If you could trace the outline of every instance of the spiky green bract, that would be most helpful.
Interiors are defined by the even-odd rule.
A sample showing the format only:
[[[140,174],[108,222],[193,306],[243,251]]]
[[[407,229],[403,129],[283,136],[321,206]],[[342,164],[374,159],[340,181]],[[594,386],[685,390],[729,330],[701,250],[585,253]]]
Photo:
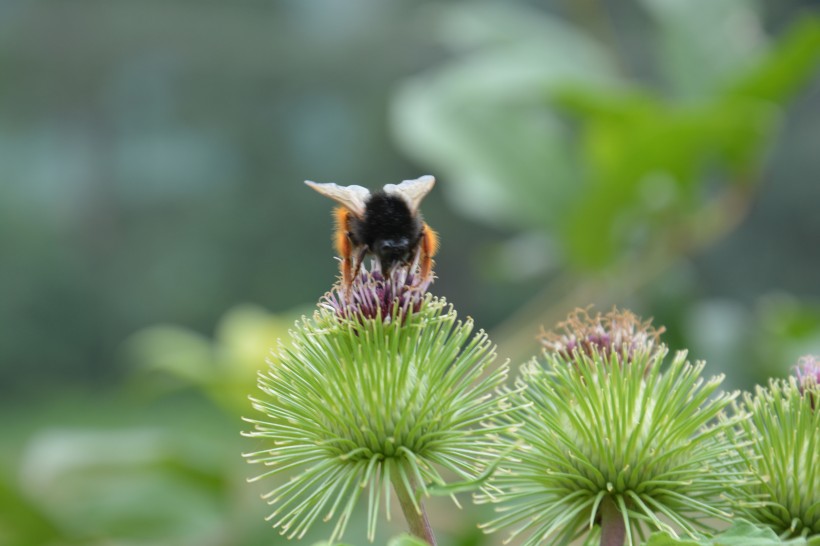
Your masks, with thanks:
[[[258,439],[262,450],[245,455],[251,463],[262,463],[270,468],[253,480],[283,476],[264,497],[275,509],[268,519],[288,537],[301,537],[318,518],[335,521],[330,541],[340,538],[361,495],[367,506],[368,536],[372,542],[380,510],[384,506],[389,518],[391,484],[424,496],[429,487],[447,485],[443,474],[465,480],[475,479],[485,468],[494,430],[481,424],[496,417],[501,410],[495,394],[506,378],[507,366],[486,369],[496,356],[485,332],[472,333],[472,320],[459,321],[454,310],[442,300],[426,294],[417,310],[394,306],[391,317],[340,316],[331,306],[322,306],[312,316],[296,324],[291,333],[289,348],[281,348],[258,383],[263,395],[253,400],[254,407],[268,417],[251,421],[256,429],[246,435]]]
[[[800,536],[806,537],[820,536],[820,412],[813,404],[820,394],[820,386],[792,377],[788,379],[771,379],[767,388],[757,387],[754,395],[745,393],[740,408],[751,413],[752,417],[740,425],[750,443],[748,447],[740,446],[739,451],[757,479],[741,491],[747,494],[738,501],[740,511],[748,518],[770,527],[783,537]]]
[[[548,353],[544,364],[534,361],[522,366],[518,393],[513,396],[513,405],[520,407],[504,419],[521,425],[512,441],[522,440],[526,447],[504,461],[479,499],[498,503],[499,516],[485,526],[490,531],[511,527],[511,537],[526,534],[524,545],[569,543],[612,515],[623,518],[624,541],[630,545],[645,537],[647,529],[694,535],[706,518],[728,518],[721,492],[743,479],[734,469],[740,461],[726,440],[726,432],[738,418],[719,418],[736,394],[716,393],[723,378],[702,379],[703,363],[689,364],[683,351],[676,354],[663,374],[660,367],[668,351],[664,346],[624,347],[619,351],[609,351],[606,359],[597,350],[575,351],[570,361],[560,352]]]

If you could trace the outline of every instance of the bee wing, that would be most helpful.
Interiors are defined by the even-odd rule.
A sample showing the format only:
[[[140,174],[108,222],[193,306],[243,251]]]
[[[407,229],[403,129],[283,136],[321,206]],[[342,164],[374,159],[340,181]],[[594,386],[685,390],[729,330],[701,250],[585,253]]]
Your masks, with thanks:
[[[364,216],[367,201],[370,196],[370,191],[364,187],[356,185],[346,186],[340,186],[334,183],[317,183],[310,181],[305,181],[306,184],[321,194],[332,199],[346,208],[355,215],[359,217]]]
[[[397,185],[393,184],[385,185],[383,188],[386,194],[399,196],[405,200],[413,213],[417,212],[421,202],[426,195],[430,192],[435,183],[435,177],[427,175],[414,180],[406,180]]]

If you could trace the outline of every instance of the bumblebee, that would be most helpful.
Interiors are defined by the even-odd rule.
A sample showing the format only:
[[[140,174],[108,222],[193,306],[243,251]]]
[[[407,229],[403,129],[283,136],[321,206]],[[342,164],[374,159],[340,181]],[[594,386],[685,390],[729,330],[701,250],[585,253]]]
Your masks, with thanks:
[[[335,209],[335,230],[334,241],[336,250],[341,259],[340,268],[343,286],[348,289],[367,255],[373,255],[383,274],[387,275],[396,267],[419,268],[422,279],[427,280],[432,276],[433,258],[438,248],[437,234],[425,223],[419,212],[420,203],[436,183],[434,177],[428,175],[414,180],[406,180],[399,184],[387,184],[380,190],[371,193],[368,189],[358,185],[340,186],[334,183],[318,183],[306,181],[307,185],[341,205]]]

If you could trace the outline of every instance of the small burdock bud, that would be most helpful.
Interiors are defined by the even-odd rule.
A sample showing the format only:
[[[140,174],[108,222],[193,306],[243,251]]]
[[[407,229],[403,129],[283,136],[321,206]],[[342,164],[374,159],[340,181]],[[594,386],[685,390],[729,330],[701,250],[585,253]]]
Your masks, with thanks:
[[[799,359],[798,364],[794,369],[800,391],[809,398],[812,409],[816,407],[818,396],[820,396],[820,363],[815,355],[805,355]]]
[[[796,378],[797,377],[801,385],[808,383],[816,385],[820,385],[820,361],[818,361],[818,357],[814,355],[805,355],[798,360],[798,363],[794,370]]]
[[[459,321],[454,310],[444,300],[426,293],[427,284],[399,269],[385,276],[377,273],[363,273],[344,289],[337,287],[322,300],[311,318],[304,318],[291,329],[289,342],[270,358],[268,369],[259,378],[260,393],[251,400],[263,417],[250,420],[255,429],[245,435],[257,440],[259,449],[246,455],[249,462],[264,465],[266,469],[251,481],[272,479],[272,489],[262,497],[274,508],[268,519],[288,537],[301,537],[316,520],[336,520],[330,535],[331,542],[340,538],[362,495],[367,508],[368,536],[372,542],[382,506],[389,517],[390,490],[393,486],[404,508],[422,514],[422,497],[436,489],[446,489],[449,479],[470,482],[486,471],[494,430],[481,424],[498,417],[501,407],[495,394],[507,375],[506,365],[488,369],[496,354],[485,333],[474,334],[472,320]]]
[[[577,311],[559,325],[561,332],[541,335],[546,349],[542,361],[535,360],[523,366],[511,404],[518,409],[500,419],[518,427],[507,439],[508,443],[521,442],[522,447],[504,460],[477,500],[497,503],[498,516],[484,527],[489,531],[511,528],[511,536],[524,535],[523,545],[567,544],[592,530],[601,533],[601,545],[637,544],[649,531],[660,530],[692,536],[711,519],[728,519],[728,501],[721,495],[726,488],[743,481],[739,456],[732,451],[726,434],[740,417],[724,418],[722,413],[736,395],[716,392],[723,378],[702,379],[703,363],[689,364],[684,351],[676,354],[665,370],[661,369],[668,350],[659,341],[660,331],[626,311],[615,310],[604,316]]]
[[[755,481],[738,491],[738,506],[741,513],[756,522],[768,526],[784,538],[795,536],[811,537],[820,535],[820,413],[815,404],[820,394],[817,361],[814,357],[803,357],[797,367],[795,376],[785,379],[771,379],[767,388],[757,387],[754,395],[746,393],[740,405],[742,410],[751,413],[751,419],[740,423],[746,442],[737,448],[755,477]]]
[[[542,331],[539,339],[547,352],[557,354],[567,361],[573,361],[575,350],[590,357],[596,354],[608,362],[614,355],[619,362],[630,362],[640,354],[650,354],[660,349],[660,336],[664,331],[663,327],[657,328],[651,327],[651,321],[642,321],[628,310],[621,311],[614,309],[605,315],[600,314],[590,315],[588,309],[576,309],[567,319],[557,325],[557,331]]]

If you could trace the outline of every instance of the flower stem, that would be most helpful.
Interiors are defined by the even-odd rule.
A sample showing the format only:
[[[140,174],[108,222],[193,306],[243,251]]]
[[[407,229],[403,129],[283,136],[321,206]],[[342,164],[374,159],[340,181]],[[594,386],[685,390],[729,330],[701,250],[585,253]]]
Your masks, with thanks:
[[[410,476],[408,480],[411,490],[409,490],[396,467],[393,468],[393,485],[411,533],[427,542],[431,546],[436,546],[436,541],[425,510],[421,500],[413,501],[414,489],[413,479]]]
[[[601,527],[602,531],[600,545],[603,546],[623,546],[625,539],[625,528],[623,516],[611,497],[607,496],[603,500],[600,507],[601,513]]]

